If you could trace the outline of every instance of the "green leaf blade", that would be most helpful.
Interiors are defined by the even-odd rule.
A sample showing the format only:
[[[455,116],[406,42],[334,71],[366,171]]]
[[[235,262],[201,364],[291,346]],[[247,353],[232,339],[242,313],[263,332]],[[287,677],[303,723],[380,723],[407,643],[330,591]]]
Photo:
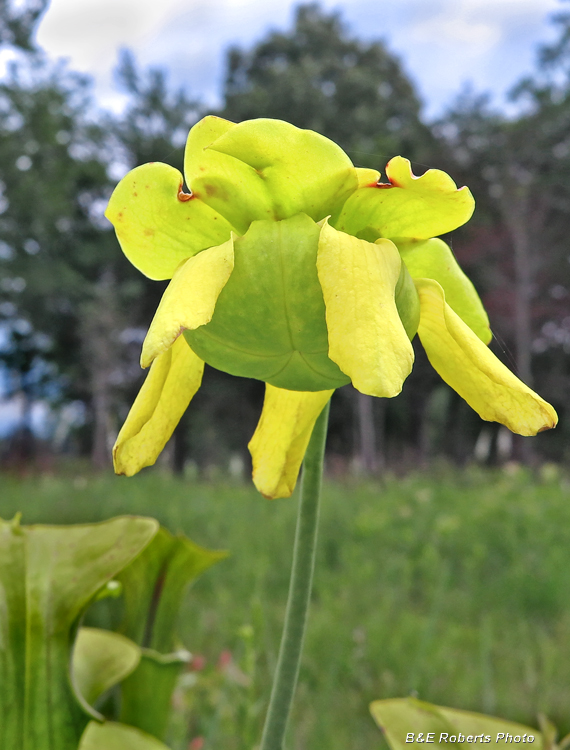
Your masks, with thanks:
[[[141,650],[133,641],[117,633],[95,628],[82,627],[79,631],[73,654],[73,676],[77,690],[90,705],[94,705],[97,699],[110,688],[124,679],[136,669],[141,659]]]
[[[163,739],[166,733],[171,710],[171,697],[179,677],[183,670],[187,665],[191,655],[187,652],[178,652],[164,656],[151,649],[143,649],[142,656],[137,669],[121,684],[121,713],[120,718],[123,723],[134,726],[159,739]]]
[[[71,649],[80,616],[99,590],[141,551],[156,532],[158,523],[150,519],[124,517],[98,524],[63,527],[51,526],[20,527],[14,523],[0,522],[0,600],[2,608],[2,645],[0,652],[0,746],[17,750],[28,748],[35,750],[75,750],[86,725],[96,714],[76,691],[70,673]]]
[[[78,750],[170,750],[163,743],[138,729],[113,722],[108,722],[101,724],[92,721],[88,726],[83,736]]]
[[[208,550],[195,544],[182,535],[175,536],[161,527],[152,542],[137,559],[124,569],[118,577],[124,588],[125,612],[120,631],[139,645],[167,654],[176,650],[175,628],[184,589],[196,578],[209,567],[227,556],[226,552]]]
[[[531,735],[535,738],[531,747],[541,750],[543,745],[540,731],[521,724],[472,712],[438,706],[411,697],[408,698],[381,700],[373,702],[370,707],[372,715],[378,725],[383,731],[392,750],[405,750],[416,745],[414,741],[418,734],[422,733],[423,739],[418,741],[425,744],[428,733],[433,733],[433,747],[448,748],[459,744],[463,746],[473,743],[473,737],[480,735],[490,739],[484,743],[485,747],[505,745],[504,737],[508,734],[521,737]],[[471,738],[468,744],[467,739],[459,743],[459,734]],[[408,738],[411,733],[415,738]]]

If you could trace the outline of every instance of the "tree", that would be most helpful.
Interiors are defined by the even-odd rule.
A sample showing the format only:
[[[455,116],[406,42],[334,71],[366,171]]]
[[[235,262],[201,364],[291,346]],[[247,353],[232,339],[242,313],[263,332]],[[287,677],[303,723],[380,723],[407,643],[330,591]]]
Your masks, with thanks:
[[[160,296],[161,286],[148,282],[125,260],[103,212],[116,179],[116,172],[156,158],[168,159],[174,150],[181,166],[184,139],[196,116],[196,105],[181,92],[171,96],[163,71],[139,72],[131,56],[124,54],[118,74],[131,97],[121,117],[98,114],[90,101],[89,80],[50,63],[38,52],[30,51],[19,58],[0,85],[0,106],[3,115],[0,125],[0,283],[5,301],[0,310],[0,324],[8,330],[24,326],[31,330],[25,339],[14,334],[1,357],[14,373],[17,363],[50,364],[60,386],[50,392],[63,399],[79,399],[86,404],[93,429],[91,452],[96,466],[108,465],[122,402],[140,376],[135,350],[140,342],[140,327],[147,324]],[[30,346],[40,340],[43,348],[32,356]],[[27,383],[23,370],[12,382]]]
[[[68,382],[67,395],[89,401],[85,370],[78,354],[82,349],[80,320],[102,267],[115,261],[109,233],[101,232],[102,212],[109,190],[107,165],[98,148],[103,136],[102,131],[88,122],[84,114],[88,104],[87,82],[57,66],[52,68],[40,55],[30,53],[12,65],[9,75],[0,85],[0,106],[4,115],[0,125],[0,175],[3,197],[3,211],[0,217],[0,241],[3,249],[0,270],[0,282],[7,302],[2,309],[4,320],[23,320],[48,343],[41,353],[41,360],[53,363]]]
[[[200,117],[203,111],[202,105],[182,88],[175,91],[169,89],[167,73],[162,69],[152,67],[145,71],[140,70],[132,53],[126,50],[121,53],[115,74],[118,85],[129,97],[122,115],[110,117],[107,124],[114,136],[125,160],[130,168],[152,161],[166,161],[182,170],[184,149],[189,129]]]
[[[570,124],[570,91],[567,84],[547,83],[539,78],[522,81],[513,94],[524,107],[515,119],[489,109],[487,97],[465,93],[438,127],[442,140],[462,177],[473,189],[478,204],[475,216],[466,229],[464,246],[456,245],[457,252],[476,262],[486,304],[500,338],[514,345],[517,372],[525,382],[536,387],[546,398],[563,407],[562,392],[568,393],[569,383],[559,376],[565,367],[560,360],[553,368],[553,348],[563,349],[567,299],[570,293],[567,242],[567,215],[570,208],[570,146],[567,135]],[[518,441],[522,457],[530,458],[528,441]]]
[[[0,0],[0,46],[8,45],[29,51],[35,50],[35,43],[33,39],[33,34],[42,14],[47,8],[48,0],[27,0],[23,4],[13,0]]]

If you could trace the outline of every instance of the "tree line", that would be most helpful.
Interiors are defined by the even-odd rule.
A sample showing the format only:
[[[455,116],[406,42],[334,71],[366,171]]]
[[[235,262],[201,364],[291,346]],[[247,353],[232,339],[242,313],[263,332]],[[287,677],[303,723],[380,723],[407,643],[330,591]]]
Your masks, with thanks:
[[[419,96],[397,57],[381,42],[364,42],[350,34],[339,13],[327,13],[316,4],[299,5],[291,30],[271,33],[249,49],[231,48],[227,53],[223,105],[216,114],[236,122],[255,117],[276,117],[320,132],[342,145],[357,166],[382,169],[396,153],[411,159],[416,175],[433,166],[445,170],[474,193],[478,209],[469,224],[446,238],[468,275],[473,279],[491,316],[495,352],[558,410],[562,420],[557,430],[532,440],[514,439],[502,428],[482,422],[433,372],[419,347],[414,371],[397,400],[371,399],[346,386],[333,397],[329,446],[329,466],[342,472],[352,460],[365,472],[447,456],[452,461],[565,460],[569,429],[564,418],[570,387],[570,251],[567,239],[570,218],[570,12],[557,14],[558,40],[539,51],[535,72],[512,91],[518,115],[509,117],[491,107],[487,96],[466,90],[436,123],[423,121]],[[108,466],[111,445],[144,376],[138,364],[140,345],[165,285],[144,279],[124,258],[103,211],[115,183],[130,168],[149,161],[165,161],[181,169],[187,129],[209,111],[185,89],[173,90],[163,69],[141,70],[130,52],[122,53],[115,77],[128,102],[120,114],[99,111],[91,96],[90,80],[49,59],[34,45],[34,30],[47,3],[43,0],[14,3],[4,0],[0,7],[0,46],[14,58],[0,84],[0,378],[4,401],[19,409],[18,425],[0,444],[5,465],[60,452],[90,456],[96,467]],[[261,410],[263,384],[211,371],[176,432],[167,458],[179,472],[190,459],[201,469],[247,462],[246,446]],[[51,406],[43,419],[46,439],[40,440],[32,423],[39,404]]]

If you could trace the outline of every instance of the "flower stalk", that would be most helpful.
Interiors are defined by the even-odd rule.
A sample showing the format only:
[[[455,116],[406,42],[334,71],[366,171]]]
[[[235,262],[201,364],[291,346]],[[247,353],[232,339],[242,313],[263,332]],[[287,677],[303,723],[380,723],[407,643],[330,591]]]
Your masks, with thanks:
[[[310,601],[316,552],[324,455],[330,403],[327,403],[315,424],[304,460],[290,583],[285,620],[277,665],[260,750],[282,750],[284,739],[297,681]]]

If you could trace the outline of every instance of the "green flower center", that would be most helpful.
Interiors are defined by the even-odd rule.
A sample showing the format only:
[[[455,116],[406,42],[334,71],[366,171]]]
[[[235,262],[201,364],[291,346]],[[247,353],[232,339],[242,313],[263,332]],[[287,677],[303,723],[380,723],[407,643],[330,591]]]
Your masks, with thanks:
[[[323,296],[317,273],[317,253],[321,227],[303,213],[281,221],[254,221],[245,235],[234,241],[235,266],[229,280],[219,295],[211,322],[194,330],[185,330],[184,335],[194,352],[211,366],[237,376],[252,377],[289,390],[314,391],[334,389],[351,381],[328,356],[328,339]],[[410,339],[415,335],[419,314],[417,295],[403,263],[396,291],[397,303],[402,302],[400,313]]]
[[[351,381],[328,356],[328,340],[323,297],[317,274],[316,262],[320,227],[304,213],[281,221],[254,221],[244,236],[234,242],[235,263],[233,272],[218,298],[212,322],[184,334],[195,353],[211,366],[239,376],[252,377],[289,390],[316,391],[337,388]]]

